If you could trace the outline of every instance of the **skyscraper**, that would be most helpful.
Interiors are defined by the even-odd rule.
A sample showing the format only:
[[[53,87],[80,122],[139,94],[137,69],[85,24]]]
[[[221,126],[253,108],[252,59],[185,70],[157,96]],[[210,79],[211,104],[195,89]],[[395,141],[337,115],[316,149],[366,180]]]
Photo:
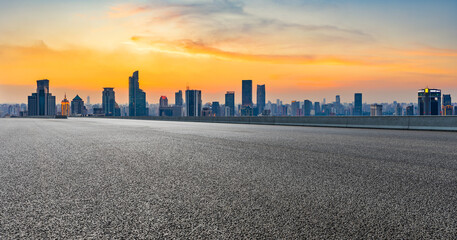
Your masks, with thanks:
[[[413,116],[414,114],[414,106],[412,105],[408,106],[406,108],[406,115],[409,116]]]
[[[252,107],[253,104],[252,99],[252,80],[242,80],[242,106],[248,106]]]
[[[227,91],[225,95],[225,105],[226,109],[228,106],[229,110],[227,115],[226,113],[226,116],[235,116],[235,92],[233,91]]]
[[[178,106],[183,106],[183,97],[182,92],[180,89],[179,91],[175,93],[175,105]]]
[[[445,106],[452,105],[451,96],[450,94],[443,94],[443,105]]]
[[[336,102],[335,100],[336,104],[340,104],[341,103],[340,96],[341,95],[336,95]]]
[[[162,107],[168,107],[168,100],[166,96],[161,96],[159,100],[159,106]]]
[[[369,115],[374,116],[382,116],[382,112],[383,106],[378,104],[372,104],[370,108],[371,114]]]
[[[42,80],[37,80],[37,88],[36,93],[32,93],[32,95],[28,97],[28,116],[51,116],[56,115],[56,108],[55,97],[49,91],[49,80],[46,79]]]
[[[74,99],[72,100],[71,105],[71,115],[85,115],[85,111],[84,102],[79,96],[80,95],[76,95]]]
[[[301,115],[300,102],[298,101],[292,101],[291,104],[291,116],[301,116],[302,114]]]
[[[186,90],[186,110],[187,116],[201,116],[202,104],[201,95],[201,91],[199,90]]]
[[[319,104],[319,102],[315,102],[314,105],[315,116],[317,116],[321,114],[320,102]]]
[[[131,77],[129,77],[129,115],[132,116],[147,116],[148,112],[146,106],[146,93],[142,90],[139,87],[139,75],[138,71],[135,71]]]
[[[303,108],[304,116],[311,116],[311,111],[313,107],[312,102],[310,100],[306,100],[305,99]]]
[[[87,96],[87,103],[86,101],[87,105],[90,105],[90,96]]]
[[[427,89],[422,89],[418,91],[418,105],[419,115],[440,115],[441,107],[441,90],[437,89],[433,89],[425,88]]]
[[[362,93],[355,93],[354,96],[354,106],[353,115],[356,116],[361,116],[363,115],[362,108]]]
[[[266,98],[265,85],[257,85],[257,104],[258,114],[262,114],[263,111],[265,107],[266,102]]]
[[[212,112],[213,116],[220,116],[220,106],[219,102],[215,101],[213,101],[211,107],[212,105]]]
[[[114,88],[104,88],[104,90],[102,94],[102,106],[103,112],[105,116],[115,116],[116,114],[116,105]]]
[[[66,93],[64,97],[64,98],[61,102],[61,115],[64,116],[69,116],[70,114],[70,104],[66,97]]]

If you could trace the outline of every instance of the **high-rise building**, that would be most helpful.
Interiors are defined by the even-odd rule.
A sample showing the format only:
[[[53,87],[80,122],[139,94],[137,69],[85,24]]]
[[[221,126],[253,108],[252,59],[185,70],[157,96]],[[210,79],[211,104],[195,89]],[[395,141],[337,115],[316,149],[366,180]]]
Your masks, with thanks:
[[[454,115],[457,115],[457,106],[455,106],[454,109]]]
[[[413,116],[414,114],[414,106],[412,105],[408,106],[406,108],[406,115],[409,116]]]
[[[303,110],[304,116],[311,116],[311,111],[313,107],[312,102],[310,100],[306,100],[304,101]]]
[[[418,105],[419,115],[440,115],[441,107],[441,90],[437,89],[433,89],[425,88],[427,89],[422,89],[418,91]]]
[[[159,100],[159,107],[168,107],[168,100],[166,96],[161,96]]]
[[[87,105],[90,105],[90,96],[87,96],[87,103],[86,101]]]
[[[212,112],[213,116],[221,116],[220,106],[219,102],[215,101],[213,101],[211,107],[212,105]]]
[[[181,90],[179,90],[179,91],[175,93],[175,105],[178,106],[183,106],[183,95]]]
[[[85,111],[84,102],[79,96],[80,95],[76,95],[74,99],[71,102],[71,115],[85,115]]]
[[[258,112],[260,115],[263,111],[265,107],[266,102],[266,98],[265,85],[257,85],[257,106]]]
[[[443,94],[443,115],[448,116],[453,114],[454,107],[452,105],[451,95],[449,94]]]
[[[187,116],[201,116],[202,104],[201,95],[201,91],[199,90],[186,90],[186,110]]]
[[[315,116],[317,116],[321,114],[321,109],[320,104],[319,102],[315,102],[314,105]]]
[[[242,106],[248,106],[252,107],[253,104],[252,99],[252,80],[242,80]]]
[[[55,97],[49,91],[49,80],[46,79],[42,80],[37,80],[37,88],[36,93],[32,93],[32,95],[28,97],[28,116],[51,116],[56,115],[56,106]]]
[[[402,116],[403,112],[403,109],[401,105],[397,103],[396,107],[395,108],[395,116]]]
[[[225,95],[225,107],[228,108],[229,108],[228,114],[225,115],[228,116],[235,116],[235,92],[233,91],[227,91],[227,93]]]
[[[291,104],[291,116],[299,116],[303,115],[301,113],[300,102],[298,101],[292,101]]]
[[[353,115],[356,116],[361,116],[363,115],[362,108],[362,93],[355,93],[354,96],[354,106]]]
[[[114,88],[104,88],[104,90],[102,94],[102,106],[103,112],[105,116],[115,116],[116,114],[116,105]]]
[[[383,106],[379,104],[372,104],[370,108],[371,112],[370,116],[382,116],[382,112]]]
[[[148,114],[148,110],[146,106],[146,93],[142,90],[139,87],[139,75],[138,71],[135,71],[131,77],[129,77],[129,115],[132,116],[147,116]]]
[[[338,104],[342,103],[341,102],[340,97],[340,95],[336,95],[336,99],[335,103]]]
[[[70,104],[66,97],[66,93],[64,97],[64,98],[61,102],[61,115],[64,116],[69,116],[70,114]]]

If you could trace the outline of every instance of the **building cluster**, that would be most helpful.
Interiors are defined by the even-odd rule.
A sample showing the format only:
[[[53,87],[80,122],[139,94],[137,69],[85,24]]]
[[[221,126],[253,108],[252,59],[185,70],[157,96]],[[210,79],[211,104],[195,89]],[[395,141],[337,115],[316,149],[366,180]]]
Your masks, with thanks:
[[[174,105],[169,103],[167,96],[160,96],[158,104],[149,104],[146,100],[146,93],[139,87],[139,72],[135,71],[129,78],[129,105],[119,105],[116,101],[114,88],[106,87],[102,93],[102,103],[91,105],[89,96],[86,103],[78,94],[70,102],[65,95],[61,103],[56,105],[56,97],[49,92],[49,80],[38,80],[36,92],[28,97],[28,104],[15,104],[11,105],[5,104],[0,105],[0,117],[11,116],[52,116],[56,115],[73,116],[85,116],[89,115],[100,116],[166,116],[170,117],[183,116],[203,117],[226,116],[351,116],[384,116],[388,115],[401,116],[426,115],[457,115],[457,105],[452,103],[450,94],[441,95],[441,90],[425,88],[418,91],[418,103],[383,103],[369,104],[363,103],[362,93],[355,93],[352,103],[342,103],[339,95],[335,96],[335,101],[327,103],[325,99],[321,102],[313,102],[307,99],[303,101],[291,101],[291,103],[284,103],[278,99],[274,104],[270,101],[266,102],[266,85],[257,85],[256,93],[256,103],[253,102],[253,80],[242,80],[241,104],[235,104],[235,91],[227,91],[225,95],[225,102],[221,103],[217,101],[202,104],[202,91],[187,88],[184,93],[180,90],[175,93]]]

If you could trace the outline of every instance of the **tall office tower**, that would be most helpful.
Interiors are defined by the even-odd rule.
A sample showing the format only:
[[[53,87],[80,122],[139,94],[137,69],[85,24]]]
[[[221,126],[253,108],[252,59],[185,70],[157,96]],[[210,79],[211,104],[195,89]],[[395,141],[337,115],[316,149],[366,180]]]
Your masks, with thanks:
[[[437,89],[433,89],[425,88],[427,89],[422,89],[418,91],[418,105],[419,115],[440,115],[441,107],[441,90]]]
[[[395,116],[402,116],[403,114],[403,109],[401,105],[397,103],[396,107],[395,108]]]
[[[146,93],[142,90],[139,87],[139,75],[138,71],[135,71],[131,77],[129,77],[129,116],[147,116],[148,114],[146,106]]]
[[[235,92],[233,91],[227,91],[225,95],[225,105],[226,109],[227,107],[229,108],[228,115],[226,113],[226,116],[235,116]]]
[[[306,101],[305,99],[303,108],[304,116],[311,116],[311,111],[313,107],[313,105],[311,101],[307,100]]]
[[[453,115],[453,111],[454,107],[452,106],[451,95],[449,94],[443,94],[443,107],[442,105],[443,111],[442,110],[443,114],[444,115],[446,116]]]
[[[406,108],[406,115],[409,116],[413,116],[414,114],[414,106],[412,105],[408,106]]]
[[[378,104],[372,104],[370,108],[371,112],[370,110],[371,114],[369,115],[374,116],[382,116],[382,110],[383,106]]]
[[[213,116],[221,116],[220,106],[219,102],[215,101],[216,102],[212,102],[212,112]]]
[[[86,101],[87,105],[90,105],[90,96],[87,96],[87,103]]]
[[[84,101],[78,96],[80,95],[76,95],[74,99],[71,102],[71,115],[83,115],[85,114],[84,107]]]
[[[340,104],[341,103],[340,99],[340,95],[336,95],[336,104]]]
[[[321,114],[320,102],[319,104],[319,102],[315,102],[314,105],[315,116],[317,116]]]
[[[168,100],[166,96],[161,96],[159,100],[159,107],[168,107]]]
[[[56,115],[56,106],[55,97],[49,91],[49,80],[45,79],[46,80],[37,80],[37,88],[36,93],[32,93],[32,95],[28,97],[28,116],[51,116]]]
[[[452,105],[451,96],[450,94],[443,94],[443,105],[445,106]]]
[[[301,116],[300,102],[298,101],[292,101],[291,104],[291,116]]]
[[[64,98],[61,102],[61,115],[64,116],[69,116],[70,114],[70,104],[66,97],[66,93],[64,97]]]
[[[353,115],[356,116],[361,116],[363,115],[362,108],[362,93],[355,93],[354,96],[354,106]]]
[[[242,106],[248,106],[252,107],[253,104],[252,99],[252,80],[242,80]]]
[[[104,90],[102,94],[102,106],[103,112],[105,116],[115,116],[116,114],[116,105],[114,88],[104,88]]]
[[[199,90],[186,90],[185,96],[186,98],[186,110],[187,116],[201,116],[202,104],[201,95],[201,91]]]
[[[266,98],[265,85],[257,85],[257,104],[258,114],[261,114],[263,111],[265,107],[266,102]]]
[[[183,106],[183,97],[182,92],[180,89],[179,91],[175,93],[175,105],[178,106]]]

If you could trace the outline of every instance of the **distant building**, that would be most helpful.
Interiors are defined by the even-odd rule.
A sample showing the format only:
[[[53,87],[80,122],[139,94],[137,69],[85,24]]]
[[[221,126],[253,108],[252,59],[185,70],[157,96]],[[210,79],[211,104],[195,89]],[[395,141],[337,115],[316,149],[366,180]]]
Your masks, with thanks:
[[[159,100],[159,107],[168,107],[168,100],[166,96],[161,96]]]
[[[199,90],[186,90],[186,115],[189,116],[201,116],[202,104],[201,95],[201,91]]]
[[[252,99],[252,80],[242,80],[242,106],[248,106],[252,107],[253,104]]]
[[[433,89],[425,88],[427,89],[422,89],[418,91],[418,105],[419,115],[440,115],[441,107],[441,90],[437,89]]]
[[[178,106],[183,106],[183,95],[181,90],[179,90],[179,91],[175,93],[175,105]]]
[[[321,114],[321,109],[320,104],[319,102],[315,102],[314,105],[315,116],[317,116]]]
[[[313,107],[312,102],[308,100],[306,100],[304,101],[303,110],[303,115],[306,116],[311,116],[311,111]]]
[[[148,110],[146,106],[146,93],[142,90],[139,87],[139,72],[135,71],[131,77],[129,77],[129,116],[147,116],[148,114]]]
[[[299,101],[292,101],[291,104],[291,116],[301,116],[301,112],[300,103]]]
[[[64,98],[61,102],[61,115],[65,116],[69,116],[70,114],[70,103],[67,99],[65,94]]]
[[[395,108],[395,112],[394,115],[397,116],[402,116],[403,114],[403,109],[401,105],[399,104],[397,104]]]
[[[71,115],[77,116],[84,115],[85,115],[85,111],[84,102],[79,96],[80,95],[76,95],[74,99],[71,102]]]
[[[363,115],[362,108],[362,93],[355,93],[354,96],[354,106],[353,115],[356,116],[361,116]]]
[[[259,114],[262,113],[265,107],[266,102],[266,98],[265,85],[257,85],[257,109]]]
[[[336,100],[335,102],[336,104],[340,104],[341,102],[340,95],[336,95],[335,101]]]
[[[443,115],[447,116],[452,115],[454,108],[452,105],[451,95],[449,94],[443,94]]]
[[[213,116],[212,111],[210,107],[206,106],[207,107],[203,107],[202,110],[202,116],[205,117],[209,117]]]
[[[215,101],[213,101],[211,107],[212,105],[212,115],[215,116],[221,116],[221,113],[220,106],[219,102]]]
[[[455,106],[454,109],[454,115],[457,115],[457,106]]]
[[[242,106],[241,111],[241,116],[253,116],[253,108],[249,105],[245,105],[247,106]]]
[[[227,91],[227,93],[225,95],[225,107],[229,109],[228,112],[226,112],[225,116],[235,116],[235,92],[233,91]]]
[[[90,105],[90,96],[87,96],[87,103],[86,101],[87,105]]]
[[[370,116],[382,116],[382,112],[383,106],[379,104],[372,104],[370,108],[371,112]]]
[[[36,93],[32,93],[32,95],[28,97],[28,116],[51,116],[56,115],[56,106],[55,97],[49,91],[49,80],[45,79],[46,80],[37,80],[37,88]]]
[[[408,106],[406,108],[406,115],[409,116],[413,116],[414,114],[414,106],[412,105]]]
[[[159,107],[159,116],[177,117],[181,117],[182,115],[182,107],[180,106],[169,106],[165,107]]]
[[[114,88],[104,88],[104,90],[102,94],[102,104],[103,114],[106,116],[115,116],[116,114],[116,105]],[[94,110],[94,114],[96,114],[95,111],[95,107]]]

